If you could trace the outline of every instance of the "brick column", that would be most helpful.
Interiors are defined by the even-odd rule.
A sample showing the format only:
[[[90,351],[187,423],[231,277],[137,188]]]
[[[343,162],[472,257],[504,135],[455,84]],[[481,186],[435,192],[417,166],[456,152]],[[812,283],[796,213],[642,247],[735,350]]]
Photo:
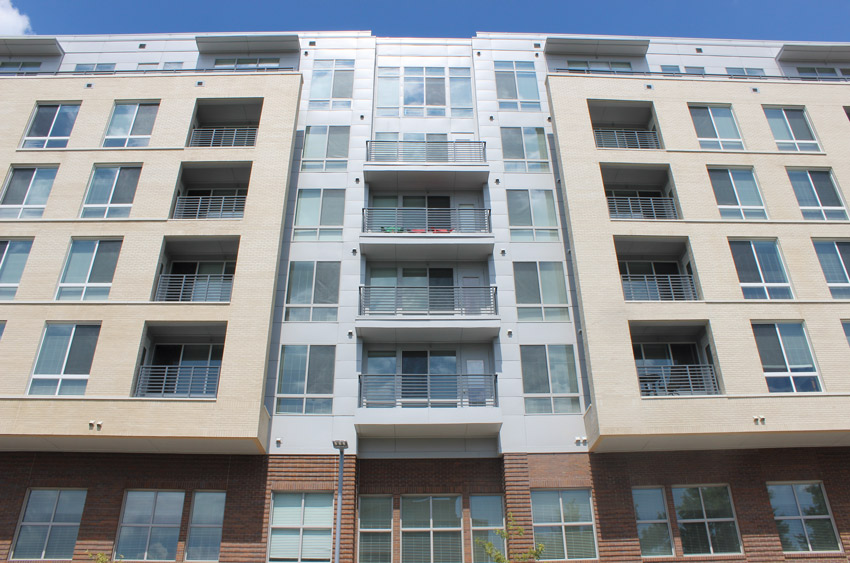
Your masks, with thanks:
[[[508,543],[508,553],[509,559],[513,560],[520,554],[534,548],[532,522],[529,469],[527,454],[504,454],[504,476],[505,506],[506,514],[512,514],[515,524],[523,528],[525,533],[522,537],[513,537]]]

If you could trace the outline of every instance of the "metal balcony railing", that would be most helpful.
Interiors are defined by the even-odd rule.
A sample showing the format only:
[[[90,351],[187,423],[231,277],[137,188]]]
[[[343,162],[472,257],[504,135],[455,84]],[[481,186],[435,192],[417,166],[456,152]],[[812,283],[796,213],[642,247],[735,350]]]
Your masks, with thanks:
[[[246,196],[242,195],[234,195],[230,196],[178,196],[173,218],[178,219],[212,219],[217,218],[222,219],[243,218]]]
[[[639,219],[662,220],[673,220],[678,219],[678,215],[673,198],[665,197],[609,197],[607,199],[610,218],[618,219]]]
[[[155,397],[212,398],[216,397],[220,370],[219,366],[206,365],[202,366],[180,366],[146,365],[140,366],[135,393],[135,397]]]
[[[595,141],[598,148],[642,149],[660,149],[661,147],[656,131],[625,129],[616,129],[594,128]]]
[[[417,408],[442,408],[493,407],[498,406],[496,374],[470,375],[440,375],[408,374],[374,375],[360,374],[360,407],[371,408],[391,408],[398,407]]]
[[[695,395],[720,395],[720,390],[715,373],[714,366],[707,364],[695,364],[693,365],[640,366],[637,367],[641,396],[672,396]]]
[[[367,141],[367,161],[374,162],[486,162],[485,147],[485,142],[481,141],[373,141]]]
[[[625,300],[633,301],[670,301],[697,300],[697,293],[692,275],[685,274],[673,275],[643,275],[621,274],[623,290]]]
[[[371,315],[423,314],[473,316],[497,314],[496,299],[496,287],[454,287],[450,286],[428,287],[404,287],[360,286],[360,315]]]
[[[191,147],[235,147],[254,146],[256,141],[257,127],[223,127],[221,128],[197,128],[193,130],[189,145]]]
[[[230,300],[233,281],[233,274],[193,274],[189,275],[175,274],[161,274],[159,279],[154,301],[225,302]]]
[[[434,208],[363,208],[362,230],[366,233],[491,233],[490,209],[456,209]]]

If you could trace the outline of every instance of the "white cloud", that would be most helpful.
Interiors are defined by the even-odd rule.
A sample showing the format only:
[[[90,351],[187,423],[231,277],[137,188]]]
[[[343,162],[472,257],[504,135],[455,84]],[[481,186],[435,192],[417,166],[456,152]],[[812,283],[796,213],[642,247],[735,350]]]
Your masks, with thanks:
[[[22,13],[12,4],[11,0],[0,0],[0,36],[21,35],[33,33],[31,26],[29,17]]]

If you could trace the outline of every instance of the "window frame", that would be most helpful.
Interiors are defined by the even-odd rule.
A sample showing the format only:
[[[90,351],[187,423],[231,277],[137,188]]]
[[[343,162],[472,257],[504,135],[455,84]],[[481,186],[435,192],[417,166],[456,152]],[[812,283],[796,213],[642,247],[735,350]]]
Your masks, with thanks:
[[[147,538],[144,553],[144,557],[139,559],[129,558],[127,560],[144,561],[176,561],[180,542],[180,534],[182,526],[182,520],[186,500],[185,490],[175,489],[125,489],[124,494],[113,551],[113,560],[124,559],[123,555],[119,553],[121,532],[124,527],[135,528],[147,528]],[[151,507],[149,523],[145,524],[134,523],[125,524],[124,519],[130,492],[154,492],[154,499]],[[174,547],[175,553],[175,559],[154,559],[148,557],[153,528],[164,528],[177,529],[177,534]],[[179,493],[182,495],[181,504],[181,508],[177,524],[154,524],[154,518],[156,513],[157,501],[160,493]]]
[[[161,101],[159,100],[137,101],[120,101],[116,100],[113,106],[112,112],[106,128],[102,142],[102,148],[140,148],[147,147],[150,141]],[[136,106],[130,121],[126,135],[109,135],[109,131],[112,126],[118,106]],[[146,134],[136,135],[132,133],[138,117],[140,106],[156,106],[151,123],[151,132]],[[114,142],[123,141],[123,144],[108,144],[112,140]]]
[[[92,170],[85,195],[83,199],[80,211],[80,218],[104,220],[111,219],[124,219],[129,218],[131,212],[142,171],[142,164],[110,164],[95,164]],[[114,169],[116,170],[106,203],[88,203],[98,170],[107,170]],[[127,203],[112,203],[123,169],[133,170],[138,169],[138,174],[132,192],[131,202]],[[94,215],[99,209],[103,211],[102,215]],[[122,213],[126,208],[126,215]],[[109,213],[119,213],[111,215]]]
[[[785,152],[822,152],[821,146],[811,121],[808,117],[807,112],[804,106],[799,107],[795,106],[777,106],[767,105],[762,108],[778,150]],[[788,110],[800,112],[811,136],[812,140],[803,139],[798,140],[790,123],[787,112]],[[790,134],[791,139],[777,139],[768,112],[769,110],[781,112],[786,132]]]
[[[735,238],[728,240],[732,256],[742,293],[745,300],[794,300],[795,296],[782,254],[778,239],[739,239]],[[772,243],[784,278],[786,282],[765,282],[765,273],[756,248],[755,243]],[[754,261],[761,281],[757,282],[745,282],[740,279],[742,274],[735,259],[734,244],[748,243]],[[771,289],[778,292],[787,288],[788,295],[771,296]],[[755,295],[758,290],[762,291],[764,295]],[[750,291],[748,297],[748,288]]]
[[[81,107],[81,102],[37,102],[34,110],[27,125],[23,139],[19,148],[26,149],[54,149],[67,148],[77,118]],[[32,129],[36,122],[40,108],[56,106],[56,110],[51,120],[51,123],[46,136],[39,136],[31,135]],[[59,115],[65,107],[75,107],[67,136],[52,136],[53,131],[57,123],[57,119]]]
[[[850,246],[850,242],[843,240],[835,240],[813,239],[813,245],[828,287],[834,299],[850,299],[850,261],[845,259],[838,245],[840,244]],[[818,250],[819,245],[830,245],[838,264],[842,268],[845,280],[842,282],[830,282],[827,277],[827,273],[824,262],[821,258],[821,254]],[[848,248],[848,256],[850,256],[850,248]]]
[[[333,548],[334,520],[336,509],[337,495],[332,491],[309,491],[281,490],[279,491],[271,491],[270,508],[266,561],[270,562],[277,561],[286,561],[289,559],[274,559],[271,557],[272,541],[272,532],[276,529],[297,529],[299,533],[298,539],[299,555],[296,561],[299,563],[303,560],[303,539],[305,530],[328,530],[329,534],[329,544],[330,556],[326,563],[330,563],[333,558]],[[274,507],[275,495],[300,495],[301,499],[300,522],[298,526],[290,525],[278,525],[274,524]],[[307,526],[304,522],[304,517],[307,495],[326,495],[331,497],[331,510],[330,521],[327,526]],[[307,561],[324,561],[326,560],[310,559]]]
[[[517,61],[495,60],[493,64],[497,87],[497,98],[499,111],[542,111],[541,102],[540,89],[534,61]],[[516,93],[516,97],[500,97],[498,94],[499,87],[498,86],[500,74],[507,79],[507,75],[512,75],[513,81],[513,89]],[[533,81],[537,94],[537,98],[526,98],[520,95],[520,75],[527,79],[529,74],[534,77]],[[518,65],[522,65],[521,69]]]
[[[537,541],[535,527],[560,528],[564,555],[566,559],[599,559],[598,534],[596,523],[596,510],[594,510],[594,490],[590,487],[570,487],[572,488],[549,489],[545,488],[531,489],[532,521],[532,528],[535,545],[542,543]],[[570,558],[566,536],[567,528],[572,527],[576,528],[590,525],[594,543],[594,557]],[[590,512],[590,520],[584,521],[566,522],[564,518],[563,493],[569,491],[586,491],[588,495],[588,505]],[[560,516],[560,522],[534,522],[533,496],[535,492],[553,492],[558,494],[558,504]],[[565,558],[555,559],[548,559],[545,550],[542,556],[538,561],[561,561]]]
[[[768,220],[769,218],[764,202],[758,180],[753,167],[719,167],[709,166],[707,169],[710,182],[721,218],[727,220]],[[745,171],[751,174],[755,188],[756,194],[761,202],[761,206],[741,204],[742,200],[735,177],[734,171]],[[727,173],[733,192],[738,203],[737,205],[722,204],[717,201],[718,195],[712,176],[712,170],[717,172],[724,171]],[[731,213],[737,211],[738,217],[733,217]]]
[[[686,553],[682,543],[683,555],[690,556],[704,557],[709,556],[743,554],[744,552],[740,529],[737,520],[737,515],[731,490],[728,484],[686,484],[684,485],[671,485],[671,492],[680,542],[683,534],[681,528],[682,524],[695,523],[703,523],[705,527],[706,537],[708,541],[709,549],[708,553]],[[739,549],[735,552],[715,552],[714,545],[711,540],[711,532],[709,526],[709,522],[729,522],[730,520],[735,526],[737,540]],[[703,493],[703,489],[711,488],[722,487],[726,490],[729,502],[732,512],[732,518],[709,518],[706,514],[706,508]],[[675,501],[675,496],[674,491],[677,489],[694,489],[698,489],[703,518],[684,519],[679,517],[678,510]]]
[[[51,488],[47,487],[31,487],[27,489],[23,504],[19,514],[17,525],[9,549],[8,556],[9,560],[33,560],[33,558],[22,558],[16,557],[17,546],[22,527],[27,526],[47,527],[47,531],[41,551],[41,556],[36,560],[73,560],[73,547],[70,558],[45,557],[45,552],[50,541],[50,537],[54,527],[77,527],[77,536],[74,541],[75,546],[78,539],[79,528],[81,524],[88,492],[86,488],[68,487]],[[27,523],[24,520],[32,492],[41,490],[50,491],[57,491],[56,499],[53,508],[50,521]],[[55,522],[56,511],[63,491],[83,491],[84,494],[80,514],[80,520],[73,522]]]
[[[345,188],[301,188],[296,191],[292,242],[311,241],[342,241],[345,216]],[[319,192],[317,215],[317,222],[313,224],[298,224],[302,214],[301,197],[307,192]],[[333,223],[323,223],[327,200],[326,196],[328,192],[337,192],[336,196],[343,195],[340,199],[341,204],[339,222]]]
[[[281,344],[275,391],[275,415],[333,415],[333,406],[336,360],[336,345],[304,344]],[[284,360],[287,347],[292,348],[306,348],[303,375],[304,391],[300,393],[284,393],[280,391],[284,380]],[[330,360],[331,367],[330,380],[330,393],[313,393],[308,391],[309,381],[311,370],[312,350],[316,348],[330,348],[330,357],[325,359]],[[284,399],[298,399],[302,402],[300,411],[288,411],[280,409]],[[313,410],[307,408],[311,400],[315,403],[320,402],[327,405],[327,409]]]
[[[399,563],[404,563],[404,541],[405,532],[416,533],[428,532],[429,538],[429,563],[435,563],[434,532],[457,532],[459,536],[459,551],[461,555],[461,563],[464,563],[463,558],[465,539],[464,528],[463,493],[450,493],[441,494],[400,494],[399,507]],[[434,498],[454,498],[460,505],[460,513],[457,527],[434,527],[434,513],[433,502]],[[404,527],[404,499],[421,499],[424,498],[429,499],[429,527]]]
[[[326,110],[351,109],[353,96],[353,88],[355,68],[355,59],[331,58],[333,59],[315,59],[313,63],[313,67],[311,75],[311,86],[308,98],[308,109],[312,110],[317,109]],[[330,70],[330,80],[329,97],[314,97],[315,78],[317,70],[326,72]],[[335,96],[334,93],[336,86],[337,77],[340,72],[346,73],[351,72],[351,90],[348,96]],[[329,66],[319,66],[326,65],[330,62]]]
[[[751,326],[757,351],[769,393],[782,393],[788,395],[800,393],[820,393],[824,391],[823,385],[815,356],[807,330],[803,321],[751,321]],[[802,371],[798,368],[795,372],[793,365],[789,360],[784,341],[779,326],[784,324],[800,326],[807,347],[807,351],[812,363],[812,371]],[[762,352],[759,346],[759,341],[755,330],[755,326],[769,326],[773,327],[783,358],[785,371],[766,371],[762,357]],[[791,386],[791,391],[771,391],[769,379],[781,379],[787,379]],[[795,377],[813,378],[818,388],[814,390],[799,390]]]
[[[67,380],[81,380],[87,383],[91,374],[91,364],[89,364],[88,373],[82,374],[76,374],[64,373],[68,366],[68,361],[77,331],[77,327],[83,326],[88,327],[97,326],[98,330],[94,342],[94,346],[91,351],[92,363],[96,352],[102,326],[101,322],[46,322],[42,333],[37,355],[34,362],[27,390],[27,395],[37,397],[65,396],[70,395],[83,396],[87,385],[83,385],[83,393],[60,394],[63,382]],[[48,329],[54,326],[71,326],[72,330],[63,354],[61,369],[59,373],[36,373],[43,349]],[[57,380],[56,387],[53,393],[49,394],[32,393],[33,382],[40,379]]]
[[[338,322],[339,294],[341,275],[341,261],[305,260],[290,260],[287,273],[284,322]],[[319,264],[336,264],[337,271],[336,288],[336,302],[315,304],[315,298],[318,279],[317,272]],[[291,294],[294,263],[312,263],[312,269],[309,300],[303,303],[291,302]],[[291,318],[290,312],[299,309],[305,309],[309,311],[309,319]],[[317,310],[328,312],[328,318],[314,319]]]
[[[305,127],[304,139],[301,157],[301,171],[308,172],[346,172],[350,156],[351,134],[351,125],[309,125]],[[347,140],[344,156],[329,156],[328,151],[330,147],[332,129],[339,130],[346,129]],[[317,135],[315,141],[319,141],[318,136],[322,136],[322,157],[307,156],[308,144],[311,139],[312,135]],[[313,130],[324,129],[324,133],[313,133]]]
[[[783,546],[783,553],[836,553],[843,552],[842,542],[836,526],[832,509],[822,481],[768,481],[765,485],[770,497],[770,486],[791,486],[791,488],[798,514],[795,516],[776,516],[775,510],[770,502],[774,513],[774,520],[778,528],[780,520],[797,520],[801,522],[806,542],[809,548],[808,550],[794,550],[786,551]],[[813,550],[808,530],[805,524],[807,520],[829,520],[837,546],[836,550]],[[797,485],[818,485],[822,494],[827,511],[827,515],[805,515],[801,509],[796,488]],[[777,530],[781,540],[781,533]]]
[[[508,218],[511,242],[560,242],[559,208],[556,190],[532,188],[523,188],[521,189],[506,189],[506,195],[508,210]],[[516,194],[520,192],[525,193],[525,201],[527,205],[530,221],[527,225],[521,224],[516,224],[512,222],[521,218],[511,218],[511,193]],[[536,226],[536,222],[539,209],[535,209],[533,193],[543,198],[543,203],[548,207],[547,195],[551,195],[552,211],[554,219],[554,225]],[[531,235],[531,239],[522,239],[520,233],[527,233]],[[541,232],[546,234],[540,239]],[[514,213],[520,211],[515,209]]]
[[[2,191],[0,191],[0,202],[2,202],[11,186],[16,171],[21,170],[34,170],[29,182],[21,204],[6,204],[0,203],[0,212],[17,209],[17,213],[13,216],[5,213],[0,214],[0,219],[20,219],[41,218],[58,172],[58,165],[54,166],[46,165],[30,165],[26,166],[11,166],[7,175]],[[33,186],[37,179],[39,172],[44,170],[53,171],[52,178],[49,179],[50,185],[44,197],[44,203],[36,205],[26,203],[31,196]]]
[[[667,536],[670,546],[670,550],[669,554],[644,554],[642,545],[641,548],[641,557],[675,557],[675,545],[673,538],[669,506],[664,486],[653,486],[637,486],[631,488],[632,494],[633,505],[635,505],[634,492],[637,490],[656,490],[660,492],[665,514],[665,519],[652,519],[640,520],[635,506],[635,520],[638,531],[638,538],[640,543],[640,528],[641,524],[665,524],[667,529]]]
[[[804,220],[835,221],[848,221],[846,205],[832,169],[803,168],[787,167],[786,171]],[[839,206],[831,206],[825,205],[821,202],[821,198],[816,185],[812,176],[812,172],[822,172],[828,174],[831,186],[836,198],[841,205]],[[808,186],[811,190],[811,193],[818,202],[817,206],[809,205],[804,206],[801,201],[792,177],[792,173],[805,173],[808,180]],[[828,217],[831,213],[834,217]],[[839,214],[844,215],[839,218]]]
[[[574,415],[583,413],[582,404],[582,392],[574,344],[528,344],[520,346],[520,367],[523,390],[524,415]],[[543,348],[544,352],[548,392],[542,393],[529,392],[525,390],[526,385],[525,374],[526,367],[523,361],[523,348]],[[568,383],[575,382],[576,392],[561,392],[553,391],[551,347],[564,347],[566,354],[566,361],[565,366]],[[555,409],[557,399],[570,399],[570,403],[576,406],[578,410],[571,410],[563,411]],[[546,411],[535,412],[529,409],[529,399],[539,404],[543,404],[543,399],[547,399],[550,409]],[[570,362],[570,350],[572,350],[572,362]]]
[[[566,284],[566,275],[564,271],[564,261],[539,261],[535,262],[515,261],[513,265],[515,296],[520,293],[518,285],[520,277],[516,275],[516,264],[534,264],[537,283],[536,289],[539,301],[535,303],[522,303],[515,297],[518,322],[571,322],[569,289]],[[565,301],[561,303],[544,303],[544,288],[540,268],[540,264],[560,264],[562,277],[558,278],[564,280]],[[521,319],[521,312],[533,313],[533,310],[540,310],[540,316],[532,318],[527,316]],[[548,318],[548,315],[563,315],[563,318]],[[556,309],[564,311],[557,312]],[[551,310],[548,314],[547,309]]]
[[[735,151],[742,151],[746,149],[736,117],[731,104],[726,105],[722,104],[689,104],[688,106],[699,144],[701,149],[706,150]],[[738,138],[730,137],[721,137],[714,113],[714,109],[728,109],[734,127],[738,135]],[[706,109],[715,135],[714,137],[700,137],[699,133],[696,129],[696,123],[693,112],[694,109]],[[713,144],[717,146],[709,146]]]
[[[118,260],[123,242],[123,238],[109,239],[72,238],[66,255],[63,269],[54,296],[54,300],[59,301],[105,301],[108,297],[109,293],[111,289]],[[86,281],[81,283],[77,282],[66,282],[64,280],[67,275],[75,244],[79,242],[95,242],[95,248],[92,254],[86,274]],[[92,282],[88,281],[91,277],[94,266],[97,261],[102,242],[119,242],[115,262],[109,282]],[[81,288],[81,293],[79,299],[61,299],[62,289]],[[85,299],[90,289],[106,289],[106,294],[101,297],[95,297],[91,299]]]
[[[20,273],[17,277],[17,282],[6,282],[0,283],[0,301],[13,300],[20,285],[20,280],[26,267],[27,261],[32,248],[33,239],[2,239],[6,244],[3,248],[0,254],[0,277],[4,276],[7,265],[7,260],[9,256],[9,248],[12,243],[28,243],[28,247],[26,253],[26,257],[24,258]]]
[[[504,172],[537,173],[550,173],[548,136],[544,127],[500,127],[500,136],[502,144],[502,148],[504,168]],[[519,131],[523,154],[521,159],[506,154],[505,130],[515,131]],[[529,143],[531,138],[539,139],[542,134],[542,146],[536,148],[541,150],[543,158],[529,158]]]
[[[197,490],[193,490],[192,493],[185,543],[184,554],[184,561],[216,561],[220,560],[221,536],[223,530],[224,518],[226,507],[226,491],[222,490],[206,489],[201,489]],[[221,520],[221,524],[197,524],[193,523],[194,513],[196,506],[196,499],[198,494],[219,494],[224,495],[224,500],[225,504],[222,507]],[[192,530],[199,529],[219,529],[219,536],[218,555],[215,559],[195,558],[190,557]]]
[[[392,563],[392,556],[395,532],[394,531],[395,516],[394,503],[394,496],[383,494],[367,494],[365,495],[358,495],[357,508],[357,554],[355,559],[357,563],[363,563],[362,551],[364,544],[362,539],[363,534],[370,535],[389,535],[389,552],[390,560]],[[389,500],[389,528],[364,528],[361,524],[361,517],[362,513],[361,506],[364,498],[381,499]]]

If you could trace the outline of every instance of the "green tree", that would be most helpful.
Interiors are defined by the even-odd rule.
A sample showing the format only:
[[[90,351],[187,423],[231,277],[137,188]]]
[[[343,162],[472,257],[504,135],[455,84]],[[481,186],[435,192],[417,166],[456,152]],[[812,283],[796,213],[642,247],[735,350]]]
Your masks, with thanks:
[[[519,554],[512,560],[506,555],[507,551],[507,545],[510,541],[523,537],[525,533],[524,528],[516,524],[515,520],[512,513],[508,512],[506,529],[502,530],[493,530],[497,535],[502,538],[505,545],[505,553],[490,541],[479,538],[475,540],[475,543],[480,546],[493,563],[532,563],[539,559],[543,553],[544,549],[544,544],[539,544]]]

